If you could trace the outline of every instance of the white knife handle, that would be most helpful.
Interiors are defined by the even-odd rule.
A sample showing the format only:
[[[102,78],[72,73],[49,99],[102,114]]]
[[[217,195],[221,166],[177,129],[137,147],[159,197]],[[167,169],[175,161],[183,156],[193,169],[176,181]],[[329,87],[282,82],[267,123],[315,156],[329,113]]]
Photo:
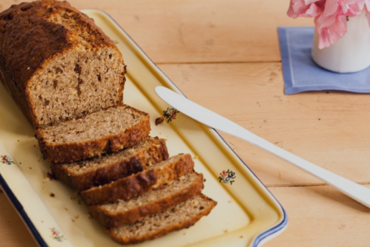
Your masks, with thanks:
[[[356,183],[340,176],[314,164],[299,157],[275,145],[252,133],[240,126],[230,121],[235,126],[229,126],[231,127],[228,132],[230,134],[240,138],[252,144],[273,154],[298,167],[316,177],[324,181],[328,184],[336,188],[348,196],[368,207],[370,207],[370,189]]]

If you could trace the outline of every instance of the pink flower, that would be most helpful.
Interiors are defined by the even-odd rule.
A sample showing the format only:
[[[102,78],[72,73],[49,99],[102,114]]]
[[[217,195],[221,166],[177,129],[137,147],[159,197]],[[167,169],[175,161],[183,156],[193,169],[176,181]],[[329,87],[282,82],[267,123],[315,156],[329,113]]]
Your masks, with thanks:
[[[321,49],[329,46],[334,43],[346,34],[347,30],[347,17],[353,17],[361,14],[364,8],[366,12],[368,21],[370,28],[370,0],[291,0],[287,15],[293,18],[302,17],[315,17],[314,22],[319,38],[319,48]]]
[[[321,49],[329,46],[334,43],[344,35],[347,31],[347,17],[343,13],[341,7],[338,3],[340,0],[326,0],[324,10],[322,14],[317,16],[314,21],[319,38],[319,48]]]
[[[226,171],[224,169],[220,174],[221,177],[224,178],[228,175]]]
[[[364,7],[365,0],[338,0],[339,4],[341,7],[343,13],[350,17],[356,16],[360,14],[361,14],[362,11]]]
[[[322,13],[323,11],[323,7],[325,3],[325,0],[291,0],[289,8],[287,13],[289,17],[295,18],[300,17],[314,17]]]

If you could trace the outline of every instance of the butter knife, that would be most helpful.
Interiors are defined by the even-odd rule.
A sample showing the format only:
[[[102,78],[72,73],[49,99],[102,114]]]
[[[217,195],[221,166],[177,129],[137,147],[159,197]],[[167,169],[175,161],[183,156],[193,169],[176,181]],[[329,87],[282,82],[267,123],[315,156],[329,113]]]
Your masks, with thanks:
[[[264,150],[269,152],[299,168],[307,172],[337,189],[353,199],[370,208],[370,189],[356,183],[340,176],[312,163],[301,158],[269,142],[245,129],[239,125],[189,100],[183,96],[161,86],[154,88],[157,95],[168,104],[180,111],[182,113],[208,126],[234,136],[246,141]]]

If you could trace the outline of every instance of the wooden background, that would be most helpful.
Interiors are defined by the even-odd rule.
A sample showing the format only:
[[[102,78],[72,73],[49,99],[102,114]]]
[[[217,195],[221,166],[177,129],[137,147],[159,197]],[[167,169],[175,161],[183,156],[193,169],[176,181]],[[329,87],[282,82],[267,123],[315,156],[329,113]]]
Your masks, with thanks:
[[[294,20],[285,16],[290,0],[83,0],[70,0],[71,4],[79,9],[94,8],[104,10],[116,20],[148,55],[190,99],[236,122],[252,132],[301,157],[370,188],[370,116],[370,95],[330,91],[304,93],[286,96],[284,92],[280,53],[277,32],[277,26],[313,26],[313,20],[302,18]],[[322,246],[370,246],[370,210],[316,179],[281,160],[238,139],[227,135],[223,135],[226,140],[277,198],[286,210],[289,218],[288,228],[282,234],[265,245],[269,247]],[[0,247],[36,246],[23,223],[2,192],[0,192]],[[21,2],[17,0],[0,0],[0,11],[7,9],[11,5]]]

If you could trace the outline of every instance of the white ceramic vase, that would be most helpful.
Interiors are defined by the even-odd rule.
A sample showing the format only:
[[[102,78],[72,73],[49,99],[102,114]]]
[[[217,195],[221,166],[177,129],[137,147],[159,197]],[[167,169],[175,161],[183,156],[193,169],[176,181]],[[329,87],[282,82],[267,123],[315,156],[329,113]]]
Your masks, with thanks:
[[[341,38],[329,47],[322,49],[318,49],[318,36],[315,31],[312,50],[311,54],[314,61],[320,66],[328,70],[339,73],[347,73],[360,71],[370,66],[370,28],[367,21],[365,11],[361,15],[349,18],[347,22],[347,33]]]

